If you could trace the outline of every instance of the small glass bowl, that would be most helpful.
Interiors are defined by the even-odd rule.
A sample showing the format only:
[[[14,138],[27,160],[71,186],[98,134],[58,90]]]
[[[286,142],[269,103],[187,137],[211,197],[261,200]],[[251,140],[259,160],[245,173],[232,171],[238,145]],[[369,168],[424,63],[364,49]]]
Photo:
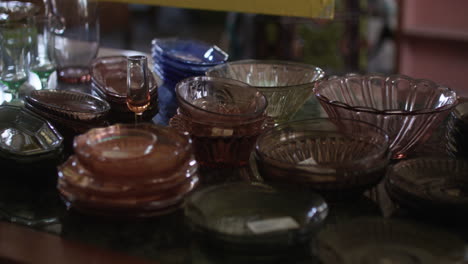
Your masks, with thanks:
[[[161,127],[149,124],[130,125],[119,124],[108,127],[93,129],[82,135],[75,137],[74,144],[75,153],[81,163],[97,177],[102,181],[117,182],[123,185],[140,183],[154,180],[154,178],[166,178],[170,176],[178,169],[181,164],[185,164],[189,159],[193,159],[191,141],[185,136],[178,133],[174,129]]]
[[[391,198],[400,204],[409,208],[425,212],[431,215],[435,212],[447,212],[451,214],[466,214],[468,211],[468,161],[451,159],[437,158],[416,158],[402,161],[392,166],[389,170],[386,179],[386,188]]]
[[[457,103],[457,94],[449,88],[424,79],[415,79],[402,75],[392,75],[388,76],[375,74],[364,75],[354,74],[348,74],[342,77],[333,76],[327,80],[319,82],[314,89],[315,95],[329,116],[335,118],[357,119],[376,125],[388,133],[390,140],[390,148],[393,159],[401,159],[406,157],[409,152],[429,138],[430,134],[439,126],[450,111]]]
[[[237,80],[248,84],[254,87],[266,96],[269,103],[268,107],[266,111],[269,116],[275,119],[275,122],[279,123],[287,121],[301,108],[313,92],[313,88],[316,82],[324,78],[325,74],[323,70],[317,67],[310,65],[292,62],[282,61],[250,60],[242,60],[226,63],[209,69],[206,73],[207,76],[225,78]]]
[[[110,109],[110,105],[105,101],[94,96],[82,93],[70,91],[44,90],[34,90],[24,99],[27,103],[41,111],[64,118],[73,120],[89,122],[100,121],[105,119]]]
[[[463,263],[466,250],[464,241],[453,235],[436,229],[430,226],[426,226],[415,222],[390,219],[364,217],[333,226],[329,227],[318,233],[314,249],[315,253],[323,264],[342,264],[346,263],[351,264],[374,263],[422,263],[427,264],[450,263]]]
[[[247,165],[248,163],[257,138],[262,132],[274,126],[273,122],[264,116],[253,122],[242,124],[222,124],[215,126],[197,121],[184,116],[183,114],[176,114],[170,121],[170,126],[181,132],[186,132],[191,135],[193,143],[195,157],[199,163],[203,166],[215,168],[238,167]]]
[[[463,102],[456,106],[450,115],[447,123],[446,136],[447,142],[446,149],[449,155],[453,157],[464,158],[468,158],[468,102]]]
[[[292,192],[260,184],[232,183],[223,185],[211,186],[187,196],[184,212],[187,222],[202,241],[213,246],[227,250],[249,252],[255,254],[267,252],[273,254],[276,250],[283,251],[306,244],[323,223],[328,213],[328,207],[323,198],[315,194],[300,192]]]
[[[337,198],[344,196],[360,194],[365,190],[377,184],[385,174],[386,168],[389,162],[388,137],[384,131],[370,124],[354,120],[332,119],[311,119],[284,123],[269,130],[260,135],[256,144],[255,154],[260,175],[266,182],[301,187],[314,190],[329,197]]]
[[[176,94],[179,105],[179,111],[186,116],[198,121],[215,124],[236,123],[244,123],[258,118],[263,115],[268,104],[265,96],[254,88],[244,83],[238,81],[220,78],[200,76],[201,77],[193,77],[185,79],[176,85]]]

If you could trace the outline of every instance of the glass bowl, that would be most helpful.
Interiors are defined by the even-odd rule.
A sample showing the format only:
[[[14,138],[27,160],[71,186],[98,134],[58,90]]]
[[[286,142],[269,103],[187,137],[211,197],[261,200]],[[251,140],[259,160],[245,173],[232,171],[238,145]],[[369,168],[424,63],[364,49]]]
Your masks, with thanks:
[[[268,107],[266,111],[269,116],[275,119],[277,123],[288,121],[304,104],[313,92],[313,88],[316,82],[324,78],[325,74],[323,70],[317,67],[310,65],[292,62],[282,61],[242,60],[240,61],[230,62],[212,68],[206,72],[206,76],[227,78],[237,80],[248,84],[256,88],[265,95],[269,103]]]
[[[370,124],[354,120],[332,119],[310,119],[284,123],[264,132],[259,137],[256,144],[255,155],[260,175],[267,183],[288,185],[310,189],[332,198],[360,194],[365,190],[377,184],[384,175],[390,158],[388,149],[390,140],[384,131]]]
[[[100,180],[118,183],[124,185],[141,183],[153,181],[156,178],[167,178],[174,174],[179,169],[181,165],[190,162],[196,162],[193,158],[191,141],[187,136],[180,134],[175,130],[149,124],[130,125],[119,124],[111,126],[93,129],[84,134],[75,137],[74,142],[74,150],[80,162]]]
[[[439,126],[450,111],[457,103],[456,93],[449,88],[437,84],[431,81],[422,79],[415,79],[402,75],[392,75],[388,76],[375,74],[363,75],[351,74],[340,77],[332,77],[327,80],[319,82],[314,91],[317,98],[330,117],[362,120],[380,127],[388,133],[390,140],[390,148],[394,159],[404,158],[416,146],[427,140],[432,132]]]
[[[244,83],[238,81],[221,78],[201,76],[199,77],[193,77],[185,79],[176,85],[176,94],[179,105],[179,111],[186,116],[199,121],[213,124],[236,123],[243,123],[258,119],[263,115],[268,104],[265,96],[254,88]]]
[[[308,242],[321,225],[328,213],[328,207],[323,198],[315,194],[300,192],[291,192],[280,189],[276,189],[266,185],[242,183],[232,183],[223,185],[211,186],[187,196],[184,212],[187,222],[202,241],[224,250],[245,251],[255,254],[260,252],[274,254],[275,250],[284,251]]]
[[[464,158],[468,158],[468,102],[458,104],[451,113],[447,122],[446,137],[447,140],[446,149],[449,155],[453,157]]]
[[[389,170],[386,179],[386,188],[391,198],[399,203],[411,209],[415,209],[419,212],[424,211],[431,215],[435,212],[448,212],[452,214],[466,214],[468,211],[468,161],[464,160],[460,160],[437,158],[418,158],[416,159],[404,160],[392,166]]]
[[[62,146],[63,138],[50,123],[31,112],[21,107],[6,105],[1,105],[0,110],[0,151],[16,156],[32,156],[44,154],[58,150]]]
[[[88,94],[70,91],[44,90],[33,90],[24,100],[30,105],[50,114],[60,116],[60,117],[75,120],[89,122],[97,121],[105,119],[110,109],[109,105],[106,101]]]
[[[428,264],[451,263],[463,263],[465,252],[465,243],[457,237],[445,232],[437,230],[430,226],[421,225],[421,223],[409,222],[398,220],[366,217],[357,219],[325,229],[318,234],[316,244],[314,248],[322,264],[343,264],[384,263],[421,263]]]

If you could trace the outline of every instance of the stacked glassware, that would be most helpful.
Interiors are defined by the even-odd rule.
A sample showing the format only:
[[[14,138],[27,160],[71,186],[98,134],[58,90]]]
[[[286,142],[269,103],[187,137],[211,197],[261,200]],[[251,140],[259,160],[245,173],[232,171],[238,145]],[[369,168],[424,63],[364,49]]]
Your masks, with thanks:
[[[163,79],[164,83],[158,90],[160,95],[159,104],[160,111],[155,120],[158,123],[167,125],[170,118],[175,115],[178,104],[176,98],[174,89],[176,84],[181,80],[193,76],[199,76],[204,75],[207,70],[216,65],[226,62],[228,58],[227,54],[217,46],[208,44],[200,41],[171,38],[165,39],[154,39],[152,42],[152,55],[154,62],[154,71]]]
[[[167,213],[179,208],[187,194],[194,189],[198,182],[198,166],[193,156],[191,142],[189,138],[169,128],[144,123],[136,125],[127,125],[119,124],[103,128],[94,129],[74,138],[74,150],[76,155],[72,155],[63,165],[59,166],[58,190],[65,201],[68,208],[72,208],[78,211],[91,214],[121,217],[148,217]]]

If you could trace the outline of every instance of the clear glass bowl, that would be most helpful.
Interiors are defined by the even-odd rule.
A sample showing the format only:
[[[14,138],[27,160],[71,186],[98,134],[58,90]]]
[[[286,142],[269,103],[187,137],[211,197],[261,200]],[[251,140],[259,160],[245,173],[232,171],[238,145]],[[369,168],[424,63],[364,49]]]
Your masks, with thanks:
[[[250,252],[253,256],[258,253],[263,253],[275,254],[275,251],[284,251],[308,243],[328,215],[328,207],[323,198],[315,194],[300,192],[292,192],[260,184],[254,185],[246,183],[232,183],[223,185],[211,186],[194,193],[187,197],[184,211],[187,222],[202,241],[213,246],[226,250]]]
[[[26,102],[42,111],[65,118],[75,120],[89,122],[97,121],[105,119],[110,109],[109,105],[106,101],[88,94],[70,91],[44,90],[34,90],[25,99]]]
[[[361,194],[365,190],[377,184],[385,174],[386,168],[389,162],[389,139],[384,131],[370,124],[354,120],[332,119],[312,119],[284,123],[269,130],[260,135],[257,141],[255,152],[258,168],[261,176],[266,182],[289,185],[315,190],[322,194],[335,198],[342,196]]]
[[[423,143],[440,124],[457,103],[457,97],[455,92],[449,88],[437,84],[431,81],[422,79],[415,79],[402,75],[392,75],[388,76],[375,74],[365,75],[351,74],[340,77],[331,77],[327,80],[319,82],[314,91],[316,96],[329,116],[335,118],[357,119],[376,125],[388,133],[390,140],[390,148],[392,152],[392,158],[397,159],[404,158],[416,146]]]
[[[318,234],[314,248],[322,264],[342,264],[393,263],[405,264],[414,263],[434,264],[447,263],[463,263],[465,252],[465,243],[457,237],[445,232],[437,230],[430,226],[421,225],[420,223],[399,220],[365,217],[367,218],[360,218],[330,227],[322,231]]]
[[[401,204],[411,209],[415,209],[419,212],[424,211],[431,215],[435,212],[448,212],[452,214],[466,214],[468,206],[468,161],[460,160],[437,158],[418,158],[416,159],[404,160],[392,166],[389,170],[386,179],[386,188],[391,198]]]
[[[266,111],[269,116],[275,119],[277,123],[288,121],[304,104],[313,92],[313,88],[316,82],[324,78],[325,74],[323,70],[317,67],[310,65],[292,62],[282,61],[243,60],[242,60],[227,63],[214,67],[207,71],[206,76],[234,79],[248,84],[255,87],[266,96],[269,104]]]
[[[74,149],[79,161],[101,181],[107,181],[117,183],[124,185],[129,185],[152,181],[156,178],[167,179],[177,171],[181,165],[190,162],[195,162],[192,152],[192,145],[189,138],[172,129],[149,124],[129,125],[118,124],[109,127],[93,129],[84,134],[75,137],[74,142]]]
[[[51,124],[44,119],[26,109],[19,107],[7,105],[1,105],[0,110],[0,155],[8,159],[12,159],[20,161],[35,160],[46,156],[50,154],[57,155],[61,150],[63,146],[63,138]]]

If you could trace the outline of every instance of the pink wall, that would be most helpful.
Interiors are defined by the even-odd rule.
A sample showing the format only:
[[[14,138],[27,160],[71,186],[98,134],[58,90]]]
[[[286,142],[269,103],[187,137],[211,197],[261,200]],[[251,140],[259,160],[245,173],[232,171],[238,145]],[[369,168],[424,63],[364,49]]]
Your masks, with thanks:
[[[468,16],[466,13],[468,9],[468,0],[402,0],[400,8],[401,13],[400,22],[400,34],[398,68],[400,73],[419,78],[426,78],[451,87],[454,89],[462,96],[468,97]]]

